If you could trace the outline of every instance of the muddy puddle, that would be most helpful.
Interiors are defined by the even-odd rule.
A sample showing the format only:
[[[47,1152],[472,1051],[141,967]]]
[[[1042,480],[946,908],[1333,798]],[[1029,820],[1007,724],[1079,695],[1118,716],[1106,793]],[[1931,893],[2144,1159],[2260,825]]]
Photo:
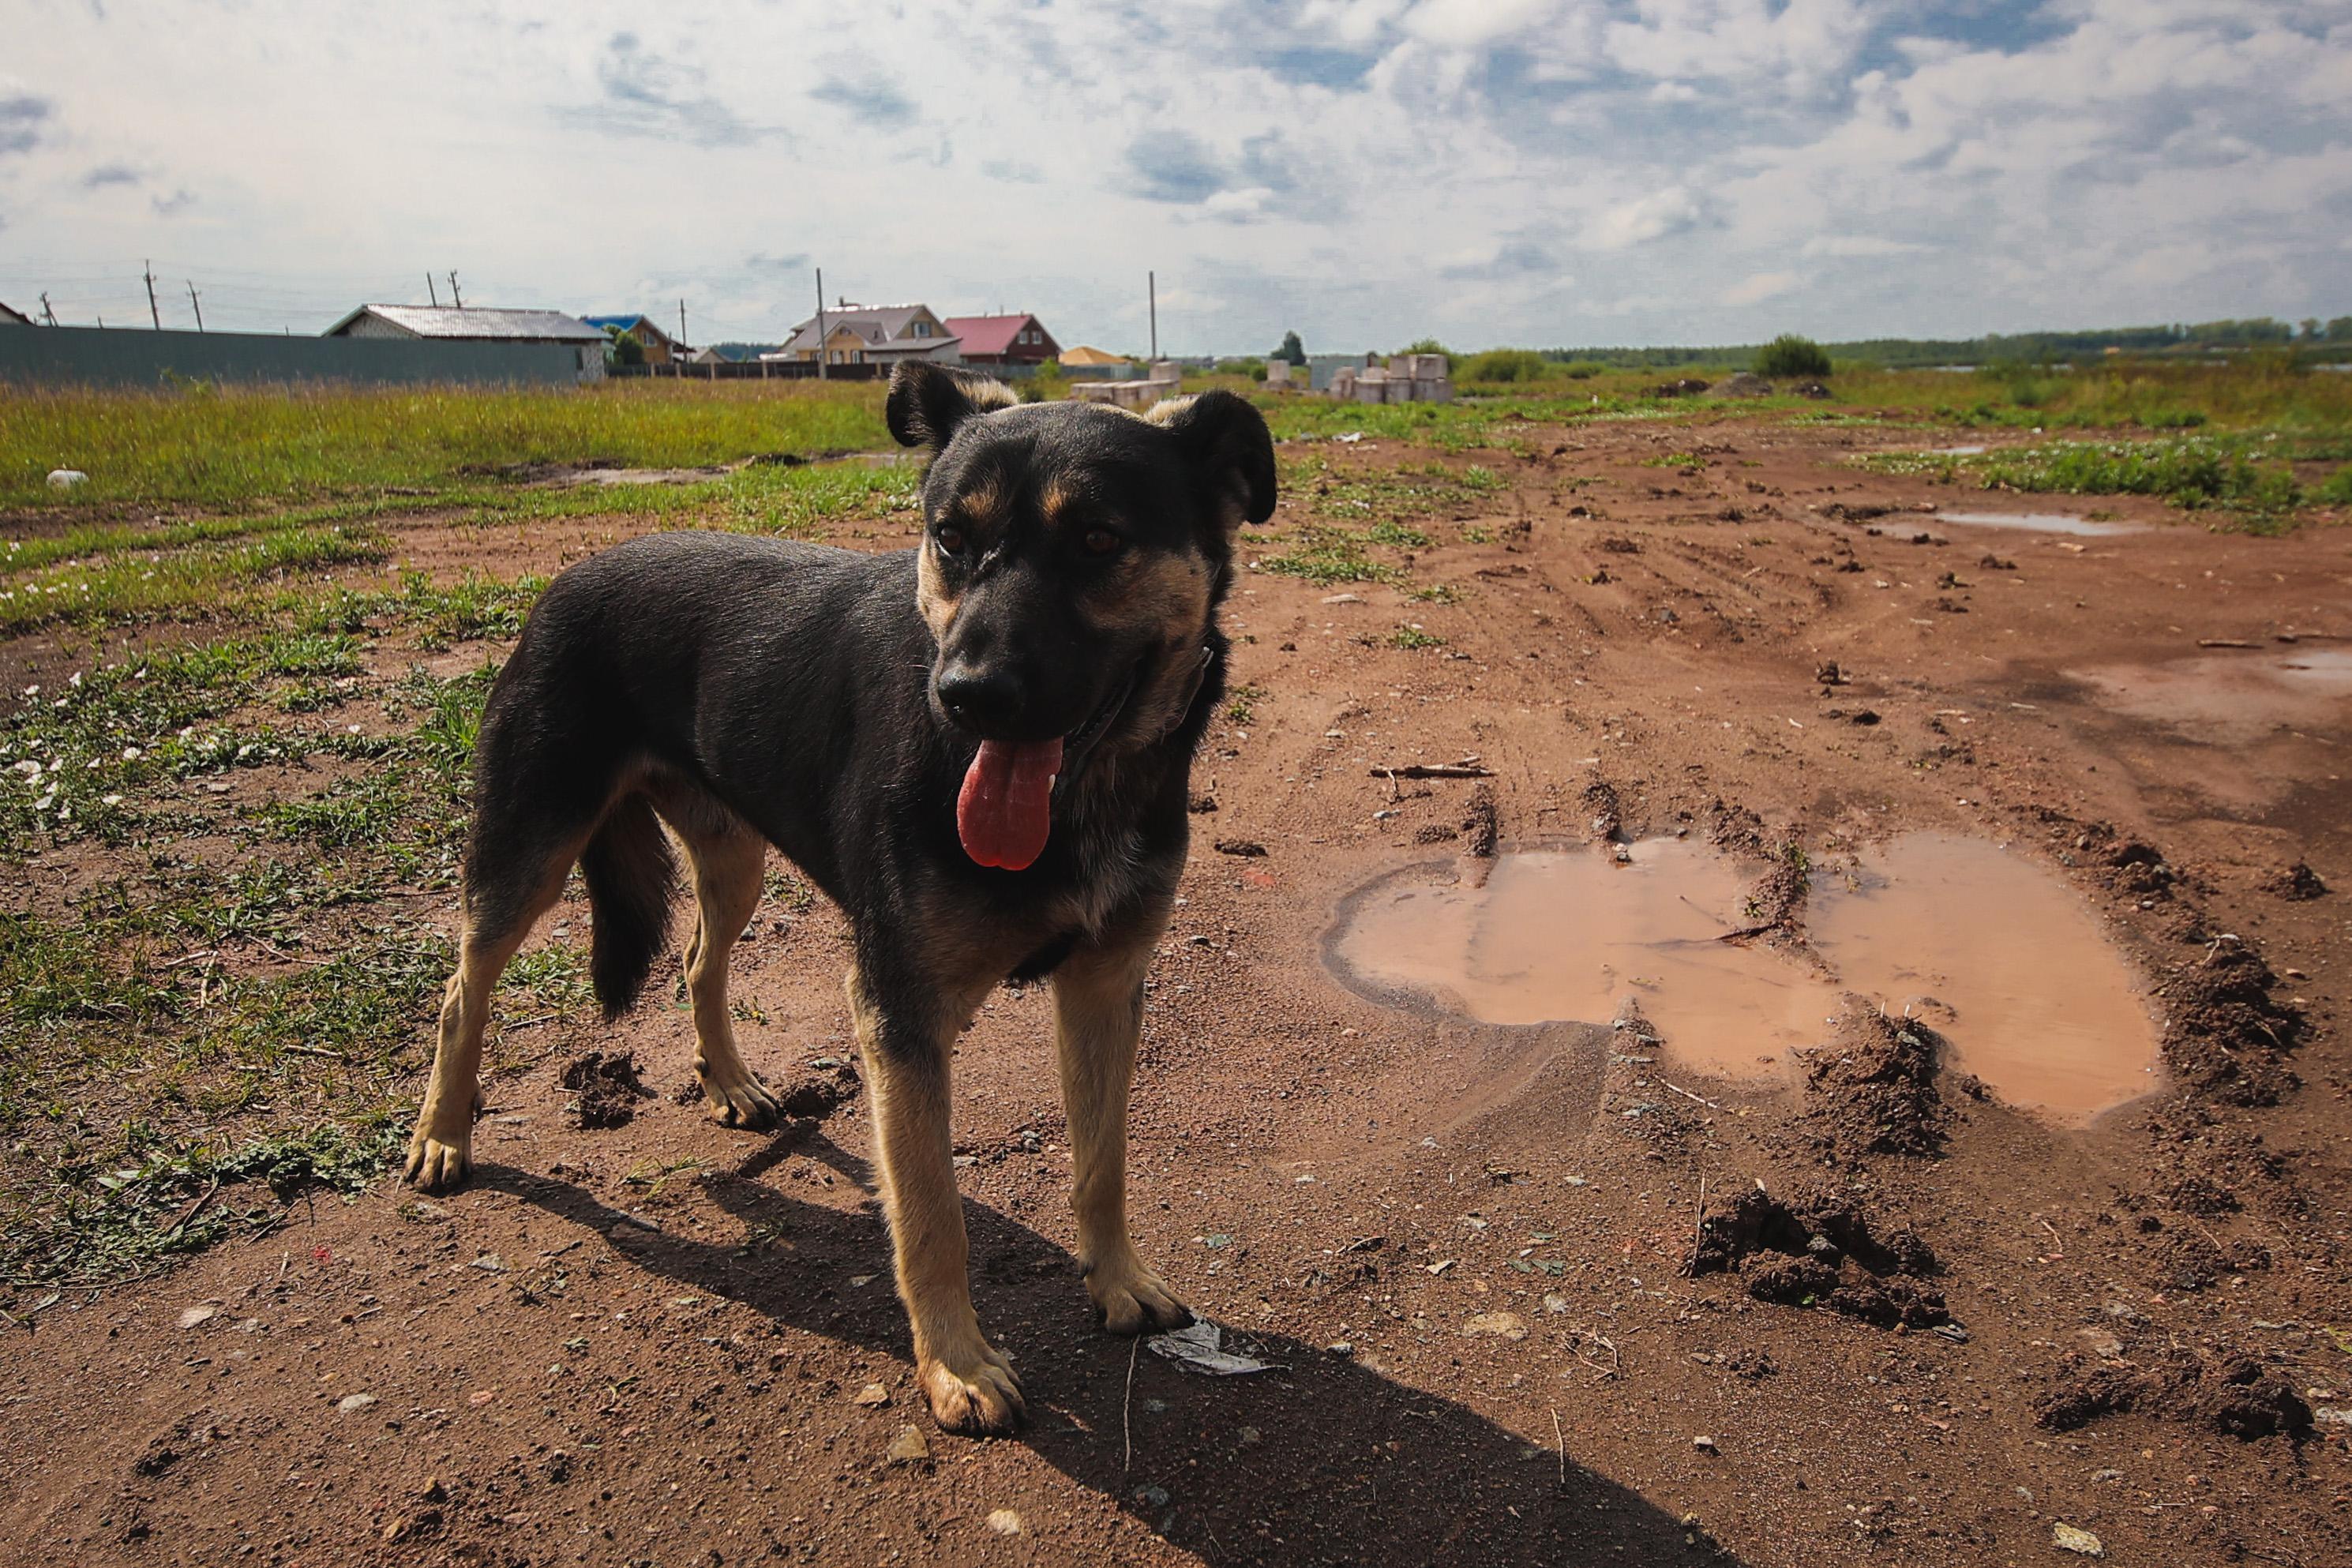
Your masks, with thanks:
[[[2099,691],[2100,706],[2110,711],[2200,731],[2218,741],[2245,739],[2279,725],[2318,725],[2341,722],[2352,696],[2352,649],[2289,647],[2226,652],[2163,663],[2106,667],[2066,673]]]
[[[1809,941],[1845,987],[1874,998],[1890,1014],[1923,1018],[1948,1045],[1948,1067],[1977,1076],[2002,1100],[2074,1124],[2160,1087],[2160,1038],[2138,978],[2087,906],[2058,876],[1984,839],[1921,832],[1865,853],[1857,868],[1816,874],[1807,913]]]
[[[1696,840],[1657,839],[1632,846],[1630,864],[1597,849],[1538,850],[1393,872],[1348,901],[1325,949],[1335,973],[1360,993],[1392,1005],[1423,1005],[1492,1024],[1611,1023],[1629,996],[1663,1036],[1667,1060],[1722,1077],[1767,1078],[1792,1070],[1798,1052],[1822,1043],[1847,990],[1922,1019],[1947,1041],[1952,1067],[1980,1078],[2002,1100],[2074,1124],[2158,1087],[2158,1037],[2133,973],[2082,901],[2053,875],[1981,839],[1918,833],[1868,854],[1855,868],[1817,873],[1806,921],[1817,963],[1802,954],[1722,938],[1748,923],[1749,879],[1738,866]]]
[[[1391,878],[1363,894],[1329,948],[1337,966],[1375,994],[1399,989],[1484,1022],[1519,1025],[1558,1021],[1612,1022],[1628,995],[1668,1040],[1670,1055],[1732,1077],[1769,1072],[1784,1064],[1790,1050],[1820,1041],[1838,1004],[1838,989],[1804,964],[1765,947],[1726,943],[1720,935],[1741,927],[1748,884],[1737,867],[1700,842],[1667,838],[1633,845],[1630,865],[1591,849],[1534,850],[1449,867],[1423,868]]]
[[[2019,513],[1939,510],[1934,514],[1937,521],[1958,525],[2088,537],[2103,537],[2146,531],[2141,525],[2114,521],[2100,521],[2071,514],[2037,512]]]

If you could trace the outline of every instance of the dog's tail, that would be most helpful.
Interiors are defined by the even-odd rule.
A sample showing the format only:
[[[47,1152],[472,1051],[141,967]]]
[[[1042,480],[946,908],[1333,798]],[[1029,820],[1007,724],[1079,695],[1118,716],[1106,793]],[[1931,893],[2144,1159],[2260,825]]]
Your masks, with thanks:
[[[667,936],[670,907],[677,884],[677,867],[670,844],[653,808],[644,796],[631,793],[615,805],[590,839],[580,859],[593,913],[591,977],[606,1022],[616,1018],[635,1004]]]

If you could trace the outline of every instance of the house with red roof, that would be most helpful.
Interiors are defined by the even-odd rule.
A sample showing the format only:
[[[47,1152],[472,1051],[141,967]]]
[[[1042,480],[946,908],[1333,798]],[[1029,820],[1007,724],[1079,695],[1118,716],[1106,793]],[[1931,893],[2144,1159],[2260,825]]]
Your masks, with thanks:
[[[981,365],[1036,365],[1058,357],[1060,346],[1035,316],[1028,313],[949,318],[944,324],[948,335],[960,341],[961,358],[964,363]]]

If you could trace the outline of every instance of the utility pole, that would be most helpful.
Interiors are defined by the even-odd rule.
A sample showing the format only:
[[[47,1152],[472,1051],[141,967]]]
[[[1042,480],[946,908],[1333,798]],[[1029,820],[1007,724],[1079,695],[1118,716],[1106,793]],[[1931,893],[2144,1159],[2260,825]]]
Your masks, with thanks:
[[[1147,272],[1150,317],[1150,362],[1156,363],[1160,357],[1157,343],[1156,309],[1156,272]]]
[[[45,318],[47,325],[54,327],[58,324],[47,295],[45,290],[40,296]]]
[[[192,280],[186,280],[192,306],[195,318],[197,329],[200,333],[205,331],[198,292],[194,288]]]
[[[819,267],[815,271],[817,308],[816,322],[818,336],[816,355],[819,380],[827,379],[826,361],[828,353],[822,270]]]
[[[154,290],[154,279],[152,271],[152,260],[145,263],[144,280],[151,308],[151,318],[154,330],[160,331],[160,313],[156,301]]]
[[[688,345],[686,301],[681,298],[679,301],[679,325],[678,346],[683,351]]]
[[[462,308],[462,298],[459,289],[457,276],[453,268],[447,275],[452,289],[453,304],[454,308]]]
[[[428,271],[427,275],[428,289],[428,297],[434,308],[438,309],[437,290],[435,279]]]

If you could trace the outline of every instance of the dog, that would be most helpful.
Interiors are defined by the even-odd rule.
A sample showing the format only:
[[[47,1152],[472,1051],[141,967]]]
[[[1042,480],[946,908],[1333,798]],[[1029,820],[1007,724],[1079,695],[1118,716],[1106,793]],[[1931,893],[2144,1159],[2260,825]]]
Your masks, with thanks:
[[[1190,1311],[1138,1254],[1125,1219],[1125,1124],[1148,968],[1187,857],[1191,760],[1223,690],[1229,647],[1217,624],[1239,528],[1272,515],[1276,475],[1267,426],[1248,401],[1223,391],[1162,403],[1145,415],[1075,402],[1025,405],[1003,384],[930,363],[894,370],[885,418],[899,444],[929,449],[919,547],[885,556],[728,533],[643,536],[568,568],[544,591],[488,697],[478,734],[457,966],[446,992],[434,1068],[407,1155],[408,1181],[438,1191],[467,1175],[488,1005],[500,973],[579,864],[593,910],[592,982],[608,1021],[635,1003],[665,942],[677,871],[671,835],[690,866],[698,921],[685,956],[701,1089],[722,1123],[761,1129],[779,1119],[778,1100],[740,1053],[726,1000],[728,954],[758,904],[770,845],[842,908],[854,938],[847,997],[870,1088],[886,1215],[920,1384],[941,1427],[975,1434],[1010,1431],[1024,1415],[1020,1380],[976,1319],[950,1152],[950,1045],[998,982],[1051,978],[1059,1078],[1072,1146],[1078,1257],[1098,1320],[1121,1335],[1184,1326]]]

